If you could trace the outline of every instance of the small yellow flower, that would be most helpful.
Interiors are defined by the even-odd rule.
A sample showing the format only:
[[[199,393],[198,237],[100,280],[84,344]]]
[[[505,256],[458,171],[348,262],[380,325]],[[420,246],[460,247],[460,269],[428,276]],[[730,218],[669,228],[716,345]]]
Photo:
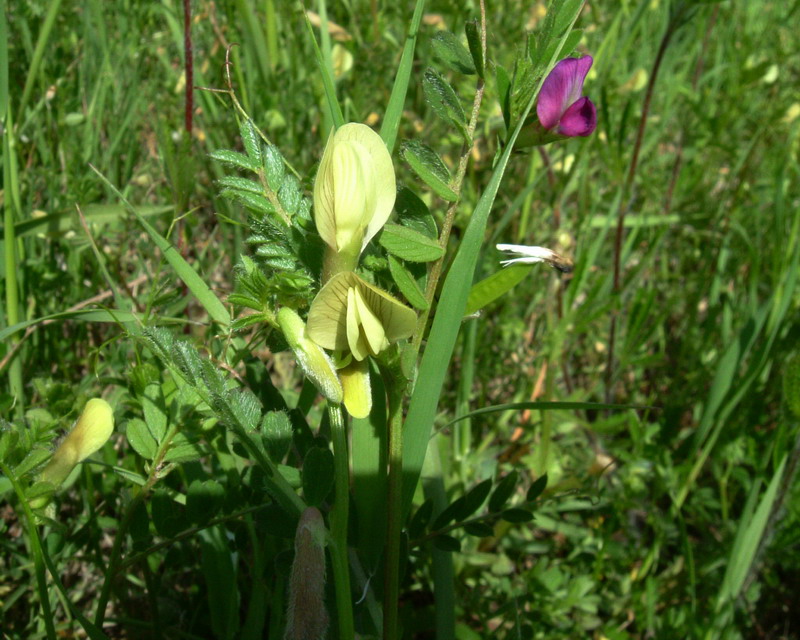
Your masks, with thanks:
[[[309,338],[325,349],[347,353],[345,364],[339,371],[345,407],[353,417],[362,418],[369,416],[371,408],[371,395],[368,360],[368,356],[377,356],[392,343],[411,336],[416,326],[416,313],[382,290],[366,282],[353,272],[347,271],[335,274],[320,291],[312,303],[305,332]]]
[[[54,453],[48,464],[42,472],[41,480],[53,483],[57,488],[66,478],[76,465],[100,449],[107,441],[113,432],[114,426],[113,408],[103,399],[95,398],[88,402],[74,427],[61,443]]]

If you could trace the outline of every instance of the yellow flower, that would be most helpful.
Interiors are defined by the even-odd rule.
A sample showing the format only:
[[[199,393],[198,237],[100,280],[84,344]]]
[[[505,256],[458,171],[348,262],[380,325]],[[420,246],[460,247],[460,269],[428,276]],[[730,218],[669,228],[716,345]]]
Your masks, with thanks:
[[[362,418],[370,414],[371,402],[368,356],[377,356],[392,343],[412,335],[416,325],[416,313],[382,290],[366,282],[354,273],[348,271],[335,274],[320,291],[312,303],[305,332],[309,338],[325,349],[349,353],[353,358],[339,371],[345,407],[353,417]]]
[[[360,361],[371,355],[377,355],[392,343],[412,335],[416,325],[416,313],[382,290],[368,283],[352,272],[343,272],[334,276],[320,291],[312,303],[308,316],[307,333],[312,340],[322,347],[330,350],[349,351],[355,359]]]
[[[394,205],[396,193],[395,175],[390,155],[381,137],[368,126],[357,123],[349,123],[331,133],[322,158],[314,185],[314,217],[317,229],[323,240],[337,256],[337,267],[329,270],[331,276],[335,272],[353,269],[363,248],[388,220]]]
[[[114,426],[113,408],[104,400],[96,398],[88,402],[74,427],[57,448],[48,464],[42,472],[41,479],[52,483],[57,487],[62,483],[77,464],[99,450],[107,441],[113,432]]]

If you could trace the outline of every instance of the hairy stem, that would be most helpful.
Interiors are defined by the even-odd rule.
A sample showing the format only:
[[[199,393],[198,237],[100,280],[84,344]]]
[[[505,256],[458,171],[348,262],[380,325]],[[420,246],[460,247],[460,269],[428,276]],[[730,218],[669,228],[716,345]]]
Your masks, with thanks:
[[[34,570],[43,617],[48,640],[53,640],[57,638],[52,611],[50,606],[49,595],[46,579],[46,568],[43,557],[43,552],[35,517],[28,503],[22,488],[10,469],[0,462],[0,469],[5,477],[9,479],[20,502],[20,506],[24,514],[27,526],[29,541],[34,563]]]

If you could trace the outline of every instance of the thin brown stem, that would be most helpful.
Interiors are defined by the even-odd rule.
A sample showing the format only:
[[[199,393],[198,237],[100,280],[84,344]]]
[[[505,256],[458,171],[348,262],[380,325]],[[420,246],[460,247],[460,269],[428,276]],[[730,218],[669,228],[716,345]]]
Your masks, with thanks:
[[[705,56],[708,46],[713,28],[715,25],[719,10],[719,5],[715,5],[712,11],[704,36],[691,84],[693,90],[696,90],[704,68]],[[668,188],[665,196],[664,205],[664,215],[668,214],[672,207],[672,201],[674,192],[680,173],[682,165],[683,153],[686,135],[684,130],[681,134]]]
[[[629,200],[636,174],[642,145],[655,85],[662,62],[671,40],[679,24],[680,16],[682,12],[678,11],[671,19],[662,38],[649,78],[628,172],[623,188],[623,192],[619,202],[619,208],[614,247],[613,280],[613,294],[618,295],[620,291],[621,269],[621,255],[624,232],[624,221],[629,205]],[[612,314],[609,335],[607,359],[605,376],[606,400],[610,402],[613,397],[612,388],[616,332],[619,310],[615,310]]]
[[[191,139],[193,124],[193,52],[191,30],[191,0],[183,0],[184,18],[184,42],[185,86],[185,130],[188,137]]]

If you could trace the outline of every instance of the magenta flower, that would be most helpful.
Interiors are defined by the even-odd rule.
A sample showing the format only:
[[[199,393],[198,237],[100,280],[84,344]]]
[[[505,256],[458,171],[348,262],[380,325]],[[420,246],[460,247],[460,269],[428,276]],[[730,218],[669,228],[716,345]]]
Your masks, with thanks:
[[[544,81],[537,103],[537,113],[539,121],[544,129],[556,134],[569,137],[580,136],[588,136],[595,130],[597,118],[595,106],[588,98],[582,96],[584,80],[593,63],[591,55],[580,58],[567,58],[558,62]]]

